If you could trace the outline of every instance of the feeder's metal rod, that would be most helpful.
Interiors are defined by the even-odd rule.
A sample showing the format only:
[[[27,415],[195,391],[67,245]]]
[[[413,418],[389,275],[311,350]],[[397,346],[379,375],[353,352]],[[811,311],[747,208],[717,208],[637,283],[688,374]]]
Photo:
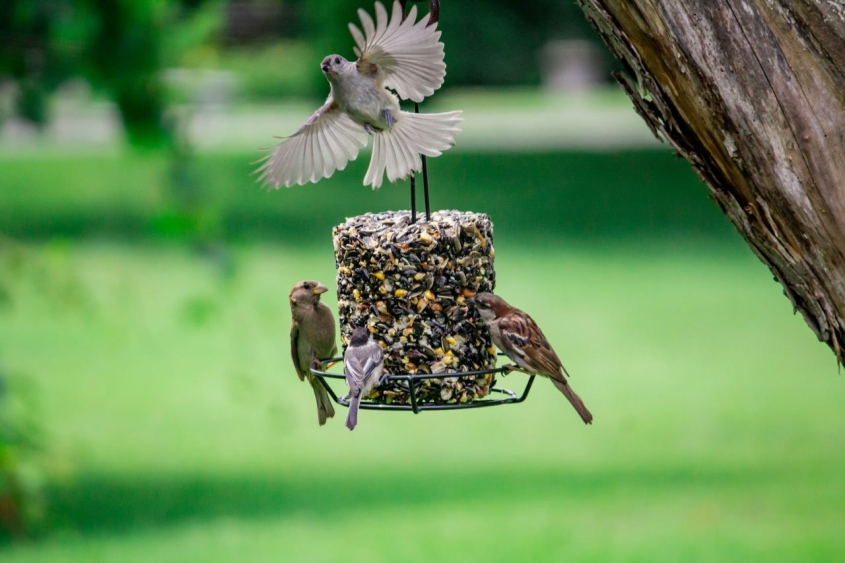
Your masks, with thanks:
[[[335,392],[331,386],[327,384],[323,375],[316,373],[315,374],[312,368],[312,374],[319,379],[321,384],[335,402],[339,404],[343,404],[340,399]],[[322,362],[320,368],[323,369]]]
[[[427,167],[427,157],[421,154],[422,168],[425,211],[426,221],[430,223],[430,206],[429,187]],[[416,223],[416,173],[412,173],[410,179],[411,203],[411,223]],[[414,106],[415,113],[419,115],[419,104],[415,101]]]
[[[522,395],[514,402],[518,403],[522,402],[526,399],[535,379],[535,375],[531,375],[526,386],[525,387]]]
[[[411,403],[412,409],[415,414],[419,414],[419,405],[418,407],[415,391],[415,382],[413,379],[409,379],[408,384],[409,382],[409,396]]]
[[[426,222],[430,222],[430,205],[429,188],[427,168],[427,159],[425,155],[421,155]],[[440,0],[428,0],[429,6],[429,20],[428,25],[434,25],[439,21],[440,5]],[[412,173],[410,180],[411,202],[411,223],[416,223],[416,189],[415,174]],[[403,12],[403,21],[406,14],[406,5],[408,0],[400,0],[400,4]],[[414,101],[414,112],[419,115],[419,104]],[[417,2],[423,0],[413,0]]]
[[[411,222],[413,225],[416,221],[416,190],[415,173],[413,172],[411,173],[410,182],[411,204]]]
[[[436,23],[439,21],[440,5],[440,0],[428,0],[430,15],[428,26]],[[406,7],[408,0],[399,0],[403,13],[406,13]],[[420,2],[425,0],[410,0]],[[404,16],[403,19],[404,22]]]
[[[430,211],[429,188],[427,168],[427,159],[425,155],[421,155],[423,179],[424,197],[426,221],[430,223]],[[414,104],[415,113],[419,114],[419,105],[416,101]]]

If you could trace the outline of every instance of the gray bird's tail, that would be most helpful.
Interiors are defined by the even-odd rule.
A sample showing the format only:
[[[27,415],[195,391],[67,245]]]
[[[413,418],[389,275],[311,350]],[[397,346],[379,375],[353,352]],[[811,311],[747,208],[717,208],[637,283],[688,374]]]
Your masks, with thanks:
[[[346,426],[350,431],[354,430],[357,425],[357,417],[359,409],[360,401],[360,395],[351,398],[349,406],[348,413],[346,421]]]
[[[332,403],[325,388],[317,377],[313,377],[310,381],[312,387],[315,395],[317,405],[318,419],[321,426],[325,424],[328,418],[334,417],[335,413]]]
[[[578,413],[585,424],[591,424],[593,419],[592,415],[586,407],[578,395],[574,392],[569,384],[564,380],[552,378],[554,384],[566,397]]]
[[[371,185],[374,189],[381,186],[385,170],[390,183],[407,176],[413,171],[420,171],[422,167],[421,155],[435,157],[454,145],[454,136],[461,131],[457,126],[462,120],[460,111],[432,114],[418,114],[400,111],[392,127],[374,135],[373,150],[369,167],[364,180],[364,185]]]

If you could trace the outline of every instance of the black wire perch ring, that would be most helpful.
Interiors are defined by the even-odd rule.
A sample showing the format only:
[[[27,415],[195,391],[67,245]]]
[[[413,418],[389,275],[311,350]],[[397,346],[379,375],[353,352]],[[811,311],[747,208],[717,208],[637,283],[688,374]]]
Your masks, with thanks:
[[[485,407],[519,403],[523,402],[527,397],[532,386],[535,376],[530,375],[521,396],[506,388],[492,387],[489,394],[495,393],[505,396],[497,399],[480,399],[462,403],[419,403],[416,394],[416,388],[422,380],[485,375],[515,371],[509,366],[503,366],[491,369],[463,372],[452,372],[436,374],[397,375],[389,374],[385,376],[386,381],[395,381],[406,382],[408,387],[410,403],[396,403],[392,404],[378,403],[364,400],[359,404],[359,409],[406,411],[412,411],[416,414],[426,410],[453,410]],[[318,360],[320,364],[320,369],[311,368],[311,373],[317,377],[335,402],[340,405],[348,407],[350,403],[345,398],[339,397],[325,379],[338,379],[345,380],[345,374],[330,373],[324,369],[326,365],[332,363],[338,363],[342,365],[344,359],[340,358]]]
[[[429,188],[427,164],[427,160],[425,155],[421,155],[423,183],[424,191],[424,200],[426,221],[430,223],[430,211]],[[412,173],[410,177],[411,207],[411,223],[416,223],[416,175]],[[434,25],[439,21],[440,5],[440,0],[428,0],[430,15],[428,25]],[[406,5],[409,0],[399,0],[403,14],[407,14]],[[419,114],[419,103],[414,101],[414,112]],[[425,0],[410,0],[419,2]]]

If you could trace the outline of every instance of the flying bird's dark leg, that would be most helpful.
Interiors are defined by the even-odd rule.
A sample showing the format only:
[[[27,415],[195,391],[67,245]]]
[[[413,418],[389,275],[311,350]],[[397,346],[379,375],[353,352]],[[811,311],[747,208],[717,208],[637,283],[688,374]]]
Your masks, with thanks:
[[[392,129],[395,122],[395,119],[392,113],[389,109],[384,109],[382,112],[384,118],[387,124],[387,129]]]

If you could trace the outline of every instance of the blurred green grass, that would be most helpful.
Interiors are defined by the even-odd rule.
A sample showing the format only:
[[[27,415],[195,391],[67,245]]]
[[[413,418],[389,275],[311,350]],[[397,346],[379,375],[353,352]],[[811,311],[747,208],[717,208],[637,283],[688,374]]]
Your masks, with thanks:
[[[363,413],[360,428],[351,434],[342,426],[343,409],[325,428],[318,428],[309,390],[295,378],[289,361],[287,291],[302,276],[331,282],[334,272],[329,237],[303,249],[287,244],[234,244],[232,273],[223,275],[214,263],[179,243],[49,243],[15,280],[14,301],[3,310],[0,337],[8,369],[27,374],[41,387],[45,424],[59,462],[51,469],[50,516],[42,542],[1,548],[2,561],[211,561],[244,560],[351,561],[512,560],[785,561],[834,560],[845,550],[845,487],[839,473],[845,457],[841,384],[832,355],[794,314],[764,267],[740,243],[687,247],[632,241],[599,248],[501,237],[497,241],[498,292],[534,315],[566,362],[574,386],[597,417],[593,427],[584,427],[553,387],[540,380],[526,404],[462,413]],[[502,384],[520,389],[525,377],[512,373]]]
[[[667,151],[644,150],[615,152],[447,153],[430,163],[432,209],[455,208],[489,213],[496,223],[497,233],[504,240],[516,237],[558,241],[562,238],[574,244],[612,243],[621,239],[673,240],[682,244],[734,240],[733,229],[715,206],[707,201],[706,191],[685,161],[675,158]],[[0,157],[0,224],[7,235],[30,239],[93,237],[145,238],[155,234],[163,214],[173,205],[167,188],[174,173],[170,159],[163,153],[102,155],[74,154]],[[205,211],[215,216],[222,237],[234,240],[268,238],[303,244],[328,238],[331,228],[346,217],[374,210],[409,209],[408,184],[388,185],[375,192],[360,185],[369,159],[363,156],[332,177],[315,185],[268,191],[259,187],[251,175],[258,152],[193,155],[188,162],[197,197]]]

